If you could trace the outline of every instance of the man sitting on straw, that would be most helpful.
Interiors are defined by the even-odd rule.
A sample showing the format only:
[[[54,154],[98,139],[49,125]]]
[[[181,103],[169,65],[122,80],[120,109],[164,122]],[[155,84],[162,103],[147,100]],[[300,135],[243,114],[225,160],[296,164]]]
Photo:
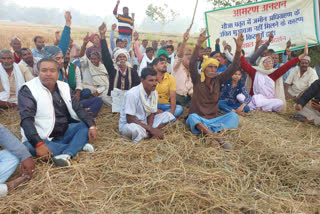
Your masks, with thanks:
[[[193,96],[191,102],[189,113],[186,123],[191,129],[192,133],[197,134],[203,133],[208,135],[218,142],[220,146],[227,150],[231,149],[232,145],[215,136],[212,132],[217,132],[226,129],[238,128],[239,119],[237,114],[233,112],[228,113],[222,116],[218,116],[218,111],[219,107],[218,105],[220,94],[220,90],[221,84],[225,83],[236,72],[240,65],[240,56],[242,45],[244,40],[243,35],[239,32],[237,39],[234,39],[236,43],[236,51],[234,59],[231,65],[224,72],[217,75],[216,73],[220,63],[215,59],[204,56],[202,64],[201,63],[202,72],[204,72],[205,80],[201,82],[201,78],[197,68],[197,61],[200,48],[203,42],[207,40],[206,29],[199,37],[195,48],[191,57],[189,68],[193,84]]]
[[[103,63],[109,74],[109,84],[110,82],[108,94],[110,96],[113,89],[117,88],[123,91],[128,90],[135,86],[137,86],[140,82],[140,80],[137,72],[131,65],[128,61],[129,57],[129,54],[127,50],[122,48],[115,50],[114,57],[114,62],[108,50],[106,39],[106,35],[107,28],[104,22],[99,28],[100,35],[101,39],[102,57]]]
[[[320,125],[320,81],[319,79],[312,83],[312,84],[301,96],[297,101],[296,109],[298,113],[304,116],[300,121],[309,123],[314,124],[318,126]],[[311,106],[306,106],[306,105],[311,99]]]
[[[22,183],[31,179],[35,166],[30,154],[27,150],[15,136],[8,130],[1,125],[0,126],[0,146],[6,148],[0,151],[0,196],[6,196],[7,192],[12,190]],[[15,179],[9,182],[5,183],[8,178],[14,173],[20,162],[21,164],[22,176]]]
[[[305,90],[306,90],[310,87],[312,83],[318,79],[318,76],[315,70],[310,67],[311,59],[309,56],[304,56],[299,62],[298,66],[291,71],[285,82],[284,87],[286,99],[292,99],[295,101],[303,94]]]
[[[185,49],[187,42],[189,38],[189,33],[190,29],[188,29],[185,33],[183,37],[183,41],[178,51],[173,67],[172,76],[175,78],[176,82],[176,102],[180,105],[189,107],[191,102],[191,98],[193,93],[193,86],[192,81],[190,76],[189,67],[192,51],[188,49],[186,51]]]
[[[119,130],[122,136],[126,136],[130,138],[135,142],[140,142],[142,139],[150,137],[163,138],[163,133],[160,129],[170,122],[174,122],[175,118],[170,112],[166,112],[158,114],[154,114],[157,112],[158,95],[155,89],[157,84],[156,79],[157,72],[150,68],[144,68],[141,73],[141,84],[131,89],[127,92],[125,96],[120,115],[119,126]]]
[[[52,155],[56,166],[69,166],[71,165],[69,160],[73,157],[82,149],[89,152],[94,152],[93,146],[88,143],[88,139],[95,141],[97,134],[95,122],[80,105],[77,98],[72,92],[68,84],[58,80],[59,76],[59,65],[55,60],[48,58],[43,58],[38,64],[39,76],[28,82],[20,89],[18,97],[19,108],[21,119],[21,129],[22,140],[33,156],[41,157],[47,159]]]
[[[176,82],[175,78],[171,75],[167,73],[167,65],[166,61],[162,58],[155,58],[152,65],[154,70],[157,72],[157,82],[156,90],[159,96],[158,105],[158,111],[161,112],[170,112],[176,117],[180,116],[183,112],[183,107],[180,105],[176,105]]]
[[[30,49],[28,48],[22,48],[19,53],[22,59],[19,64],[20,66],[24,66],[29,69],[29,70],[34,77],[38,76],[37,65],[36,65],[40,58],[34,57]]]
[[[25,82],[30,80],[34,77],[29,70],[25,66],[14,64],[14,58],[13,53],[9,50],[2,50],[0,53],[0,108],[6,109],[11,108],[17,110],[17,95],[20,88]]]

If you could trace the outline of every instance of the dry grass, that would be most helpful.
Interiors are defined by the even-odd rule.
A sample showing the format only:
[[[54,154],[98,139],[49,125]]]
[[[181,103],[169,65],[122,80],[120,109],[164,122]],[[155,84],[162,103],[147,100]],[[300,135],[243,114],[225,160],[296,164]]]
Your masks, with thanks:
[[[69,168],[56,168],[51,164],[37,162],[34,178],[28,183],[20,187],[7,197],[0,200],[0,213],[18,212],[31,213],[314,213],[319,212],[319,192],[310,192],[319,188],[320,178],[320,156],[319,129],[314,126],[306,125],[288,118],[289,114],[264,113],[260,112],[252,113],[247,118],[241,118],[239,129],[227,132],[226,136],[234,145],[234,151],[227,153],[216,147],[209,138],[192,135],[181,119],[166,128],[167,133],[164,140],[146,140],[136,144],[132,143],[118,133],[118,115],[110,113],[110,109],[105,107],[99,115],[97,122],[99,129],[99,139],[95,144],[97,151],[92,154],[81,152],[73,160],[73,166]],[[2,113],[0,122],[19,137],[19,117],[17,113],[13,111]]]
[[[72,160],[73,165],[69,168],[55,168],[52,164],[37,162],[34,177],[29,183],[23,185],[6,197],[0,200],[0,213],[177,213],[315,213],[319,213],[320,155],[319,127],[303,124],[288,118],[291,113],[282,114],[257,112],[251,114],[246,118],[241,118],[239,129],[226,133],[226,138],[234,144],[234,151],[227,153],[219,149],[206,137],[192,135],[184,124],[184,120],[180,119],[166,128],[167,133],[164,140],[145,140],[138,144],[132,143],[118,133],[118,115],[110,113],[110,109],[105,106],[97,119],[99,130],[99,138],[95,144],[97,151],[93,154],[81,152]],[[15,35],[21,37],[25,46],[33,46],[32,37],[37,34],[44,35],[48,41],[52,43],[55,30],[62,27],[43,26],[13,26],[2,24],[0,34],[0,49],[9,47],[5,41]],[[8,111],[0,114],[0,122],[20,138],[19,117],[18,112]],[[89,29],[73,28],[73,38],[79,45],[82,37]],[[20,174],[18,169],[13,178]]]
[[[35,46],[33,40],[33,38],[37,35],[43,36],[45,39],[46,45],[53,45],[55,38],[55,32],[58,31],[62,32],[64,26],[44,25],[31,24],[23,23],[19,24],[15,23],[0,21],[0,50],[5,49],[10,49],[10,41],[15,35],[22,40],[22,47],[25,47],[33,49]],[[169,39],[174,41],[174,46],[176,47],[178,43],[182,41],[182,35],[178,35],[162,33],[153,33],[139,32],[140,36],[139,37],[140,40],[145,39],[149,40],[148,46],[151,46],[151,40],[161,40],[159,39],[169,40]],[[90,27],[86,27],[72,26],[71,33],[71,37],[74,41],[75,44],[82,45],[83,39],[86,36],[87,32],[92,33],[98,33],[98,25],[96,28]],[[194,41],[196,41],[196,37],[192,37],[192,39],[188,44],[190,47],[194,45]],[[108,26],[108,30],[110,30],[112,26]],[[109,38],[109,32],[107,33],[107,38]],[[107,41],[109,46],[109,39]],[[117,32],[115,36],[117,37]]]

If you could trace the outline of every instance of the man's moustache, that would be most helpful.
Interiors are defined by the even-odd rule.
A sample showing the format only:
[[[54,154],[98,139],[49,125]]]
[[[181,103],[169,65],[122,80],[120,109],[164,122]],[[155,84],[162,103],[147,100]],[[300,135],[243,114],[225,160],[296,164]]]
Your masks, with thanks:
[[[127,61],[121,60],[117,62],[118,65],[123,64]]]

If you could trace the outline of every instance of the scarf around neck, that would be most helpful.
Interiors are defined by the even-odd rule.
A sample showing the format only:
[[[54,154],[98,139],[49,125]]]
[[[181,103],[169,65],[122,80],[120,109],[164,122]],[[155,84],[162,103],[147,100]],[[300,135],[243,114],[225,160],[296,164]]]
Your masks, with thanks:
[[[4,89],[4,91],[2,92],[0,92],[0,100],[13,103],[17,103],[17,99],[9,100],[10,96],[10,86],[9,77],[7,73],[3,67],[1,63],[0,64],[0,76],[2,85]],[[18,93],[20,89],[25,82],[24,76],[23,75],[19,67],[15,62],[13,65],[13,74],[15,78],[16,93],[16,97],[18,97]]]
[[[147,101],[145,96],[146,94],[145,90],[142,83],[141,82],[139,86],[140,88],[140,97],[143,105],[146,112],[150,114],[153,112],[157,111],[157,99],[156,92],[154,91],[151,92],[151,101],[150,105]]]

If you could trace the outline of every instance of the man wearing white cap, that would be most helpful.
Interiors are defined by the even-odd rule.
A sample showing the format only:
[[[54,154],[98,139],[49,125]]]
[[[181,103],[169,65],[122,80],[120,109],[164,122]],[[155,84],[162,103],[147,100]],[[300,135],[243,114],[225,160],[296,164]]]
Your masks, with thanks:
[[[310,67],[311,60],[309,56],[304,56],[299,62],[298,66],[291,72],[286,80],[284,87],[285,89],[285,94],[287,99],[294,99],[295,101],[303,94],[306,89],[310,87],[313,82],[318,79],[318,77],[316,71]]]
[[[115,88],[122,90],[128,90],[133,87],[139,85],[140,79],[137,72],[131,65],[128,61],[129,57],[129,52],[125,49],[119,49],[114,52],[114,62],[112,59],[110,53],[109,53],[105,34],[107,30],[106,25],[103,23],[99,28],[100,35],[101,41],[102,56],[102,60],[109,74],[109,90],[108,95],[111,96],[111,91]]]

